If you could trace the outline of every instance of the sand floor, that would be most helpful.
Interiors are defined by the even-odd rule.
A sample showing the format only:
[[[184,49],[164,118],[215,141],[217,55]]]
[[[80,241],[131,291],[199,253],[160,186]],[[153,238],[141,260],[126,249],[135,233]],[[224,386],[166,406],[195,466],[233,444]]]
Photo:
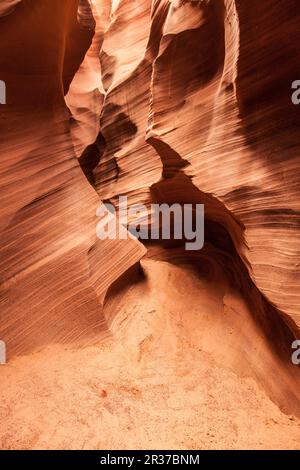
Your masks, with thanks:
[[[146,280],[127,289],[107,304],[106,315],[111,315],[111,337],[99,345],[82,348],[72,348],[61,345],[49,345],[44,349],[27,356],[16,358],[0,368],[1,393],[0,408],[0,448],[5,449],[234,449],[300,449],[300,422],[294,415],[284,413],[272,402],[263,388],[251,374],[241,374],[241,347],[236,347],[235,322],[227,320],[236,313],[225,308],[222,288],[209,285],[184,267],[171,266],[168,262],[143,261]],[[224,337],[224,349],[220,343],[221,331]],[[199,300],[195,303],[195,294]]]

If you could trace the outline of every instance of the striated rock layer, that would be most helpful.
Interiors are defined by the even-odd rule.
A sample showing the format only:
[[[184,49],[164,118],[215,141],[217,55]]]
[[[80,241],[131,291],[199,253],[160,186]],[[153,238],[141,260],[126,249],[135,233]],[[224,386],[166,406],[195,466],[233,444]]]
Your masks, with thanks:
[[[298,125],[300,108],[291,104],[292,82],[298,78],[300,58],[300,6],[298,0],[68,0],[3,1],[0,7],[0,79],[6,83],[7,104],[0,107],[1,276],[0,283],[0,340],[6,341],[9,364],[1,374],[4,406],[0,410],[0,448],[49,448],[49,434],[56,449],[70,447],[107,448],[132,446],[158,448],[158,436],[166,431],[160,417],[165,417],[171,431],[164,440],[166,448],[205,446],[211,429],[199,410],[208,409],[215,426],[228,433],[209,440],[209,447],[262,447],[262,439],[268,448],[284,445],[295,449],[299,440],[298,420],[281,412],[300,417],[299,368],[291,364],[291,343],[300,333],[300,298],[299,149]],[[205,247],[199,252],[185,252],[182,241],[143,243],[132,238],[121,240],[98,240],[96,211],[103,200],[117,204],[119,195],[128,196],[130,203],[203,203],[205,207]],[[130,429],[128,414],[145,427],[140,441],[133,432],[125,443],[124,432]],[[247,415],[254,415],[259,403],[259,411],[252,424],[261,437],[248,439]],[[44,387],[47,391],[47,408],[50,418],[46,428],[38,410],[43,408]],[[8,413],[21,392],[20,415]],[[151,429],[143,417],[148,401],[153,404],[148,416]],[[100,443],[97,437],[112,427],[113,431]],[[89,416],[86,430],[76,426]],[[238,396],[238,416],[231,395]],[[13,372],[19,378],[18,384],[10,384]],[[38,408],[27,407],[39,396]],[[84,401],[84,412],[72,413]],[[98,405],[103,419],[103,429],[99,426]],[[196,423],[198,435],[191,430],[190,421]],[[65,423],[61,433],[56,434],[60,422]],[[77,350],[65,352],[66,344]],[[121,405],[119,419],[113,414]],[[81,429],[70,439],[74,427]],[[287,430],[292,436],[281,441]],[[49,375],[40,371],[49,365]],[[56,390],[57,371],[60,391]],[[275,418],[275,427],[267,420]]]
[[[139,200],[147,200],[149,189],[158,182],[163,170],[163,178],[173,177],[174,201],[180,202],[180,191],[176,191],[178,179],[189,176],[191,191],[195,188],[209,196],[218,208],[210,219],[223,225],[230,236],[239,255],[244,262],[255,285],[278,310],[296,334],[299,329],[299,175],[299,140],[297,136],[300,109],[291,103],[291,85],[297,75],[300,52],[298,23],[300,15],[299,3],[295,0],[288,0],[288,4],[273,0],[265,2],[209,1],[143,1],[135,2],[120,0],[106,32],[100,54],[102,83],[106,91],[100,119],[102,136],[106,143],[106,149],[99,154],[99,162],[92,170],[95,187],[102,198],[110,198],[119,194],[140,193]],[[290,35],[286,39],[287,24]]]
[[[18,3],[19,3],[23,0],[2,0],[0,7],[0,17],[3,16],[5,16],[9,14],[14,10]]]
[[[290,369],[290,344],[299,334],[299,195],[299,141],[297,127],[300,108],[293,105],[291,99],[291,84],[295,79],[300,56],[298,23],[300,19],[300,9],[297,1],[291,0],[285,5],[278,1],[258,2],[218,1],[120,0],[113,7],[99,52],[103,101],[100,117],[100,131],[95,142],[82,130],[80,143],[86,142],[86,148],[79,157],[82,170],[101,198],[117,203],[117,196],[126,195],[132,203],[205,203],[205,249],[191,255],[193,264],[221,268],[232,285],[242,293],[262,334],[283,361],[298,385],[299,379],[297,368]],[[258,366],[253,356],[250,362],[257,379],[264,384],[273,397],[278,396],[272,379],[265,380],[266,370]],[[287,24],[290,36],[286,39]],[[279,71],[277,65],[283,61]]]
[[[101,310],[103,297],[109,285],[146,252],[142,245],[134,241],[107,240],[100,244],[95,229],[97,223],[96,212],[100,200],[88,183],[78,163],[71,138],[68,112],[64,100],[64,95],[92,40],[93,32],[81,28],[77,20],[77,1],[28,0],[21,3],[12,14],[1,19],[0,74],[7,87],[7,105],[0,108],[1,130],[1,166],[0,170],[1,186],[1,291],[0,336],[7,344],[8,357],[27,352],[50,342],[73,342],[77,340],[88,342],[98,340],[106,330]]]

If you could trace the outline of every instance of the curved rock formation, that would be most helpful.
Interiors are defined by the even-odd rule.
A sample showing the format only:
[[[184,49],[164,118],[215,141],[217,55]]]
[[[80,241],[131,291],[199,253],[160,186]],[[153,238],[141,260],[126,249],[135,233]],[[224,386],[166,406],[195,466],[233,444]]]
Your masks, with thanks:
[[[28,0],[19,5],[13,14],[1,19],[1,34],[4,39],[0,47],[1,75],[7,86],[7,105],[0,108],[2,125],[1,138],[1,198],[2,202],[1,219],[1,292],[0,335],[7,345],[8,357],[27,352],[50,342],[98,341],[106,330],[101,313],[103,295],[112,282],[143,255],[146,250],[138,242],[130,241],[106,240],[101,245],[97,239],[95,228],[97,223],[96,210],[101,202],[88,183],[78,164],[71,139],[68,113],[64,100],[64,95],[92,40],[93,32],[81,28],[77,20],[77,0],[59,1],[48,0],[41,2],[34,0]]]
[[[252,6],[250,15],[247,2],[239,3],[232,0],[211,2],[143,1],[132,7],[132,2],[121,1],[106,33],[100,56],[102,65],[102,79],[106,93],[101,115],[101,133],[107,144],[106,150],[94,171],[95,185],[101,197],[106,198],[136,190],[147,193],[148,188],[159,180],[160,168],[157,153],[168,178],[174,168],[183,166],[181,172],[187,174],[198,190],[214,197],[220,208],[213,218],[226,227],[240,256],[245,260],[252,278],[259,289],[281,313],[296,334],[299,330],[299,300],[297,286],[299,282],[298,203],[299,199],[297,173],[298,157],[297,120],[300,110],[291,103],[291,84],[296,77],[300,51],[297,24],[300,12],[298,3],[294,0],[283,6],[274,0]],[[274,61],[280,61],[281,56],[288,62],[279,75],[273,74]],[[284,41],[285,28],[281,20],[283,16],[292,36]],[[230,216],[237,220],[242,229],[230,227]],[[145,141],[155,149],[155,153],[145,145]],[[122,47],[115,47],[121,41]]]
[[[290,360],[290,344],[299,333],[299,299],[298,295],[299,273],[299,216],[297,210],[299,195],[296,167],[298,163],[296,131],[298,108],[291,103],[291,84],[297,75],[295,64],[299,63],[298,32],[295,26],[300,14],[298,3],[292,0],[287,10],[275,0],[268,4],[251,6],[251,16],[246,16],[250,5],[232,0],[218,1],[170,1],[164,0],[135,2],[121,0],[114,10],[100,51],[101,73],[104,95],[100,118],[100,132],[94,144],[89,144],[79,158],[83,171],[102,199],[117,202],[117,195],[126,195],[133,202],[201,203],[205,204],[206,228],[205,234],[206,248],[200,255],[193,253],[194,264],[203,263],[202,254],[207,251],[211,260],[218,265],[248,302],[254,319],[271,346],[287,365]],[[281,55],[293,58],[278,76],[271,71]],[[289,21],[293,40],[283,40],[285,29],[279,18],[283,16]],[[264,381],[265,369],[254,373],[260,381]],[[298,371],[287,367],[298,384]],[[265,385],[274,396],[274,383]]]
[[[83,446],[88,440],[89,448],[129,446],[145,447],[149,440],[149,429],[167,433],[159,417],[164,415],[170,429],[176,429],[186,413],[198,429],[210,432],[199,417],[198,408],[206,406],[229,435],[209,440],[209,449],[223,444],[226,448],[277,446],[296,448],[299,437],[299,368],[291,363],[291,343],[300,333],[300,241],[299,206],[300,192],[298,127],[300,108],[291,102],[292,83],[297,77],[300,60],[299,0],[119,0],[27,0],[2,2],[0,9],[0,79],[6,83],[7,104],[0,107],[1,134],[0,138],[1,228],[0,340],[5,340],[12,365],[0,374],[7,389],[3,399],[8,410],[20,392],[18,384],[9,389],[11,366],[19,379],[19,384],[28,384],[22,368],[25,362],[35,378],[24,394],[24,400],[31,403],[37,392],[43,409],[43,384],[55,382],[58,373],[63,410],[52,392],[46,406],[53,420],[48,428],[56,448]],[[188,252],[183,249],[184,240],[138,241],[134,239],[98,240],[96,232],[98,208],[103,201],[118,204],[118,196],[127,196],[130,203],[205,204],[205,242],[203,250]],[[35,410],[28,413],[19,441],[15,436],[19,420],[0,412],[1,420],[2,447],[38,448],[51,446],[42,432],[43,423]],[[87,429],[70,440],[68,411],[89,396],[83,413],[91,417]],[[205,440],[200,430],[193,442],[188,422],[183,424],[182,435],[166,435],[165,447],[205,447]],[[144,426],[145,397],[158,403],[149,411],[150,428],[145,427],[140,441],[133,432],[127,444],[119,435],[129,426],[127,413]],[[96,413],[100,392],[105,428],[115,427],[112,410],[122,402],[120,414],[121,429],[101,443],[89,437],[103,434]],[[245,415],[254,414],[258,403],[262,403],[253,425],[264,438],[228,438],[235,434],[250,435]],[[66,421],[62,435],[56,435],[56,408]],[[236,417],[230,393],[238,394],[240,415]],[[217,401],[224,383],[226,409]],[[49,375],[39,372],[44,360],[49,366]],[[67,385],[64,379],[64,369],[71,367]],[[70,400],[72,386],[81,392]],[[268,426],[270,416],[276,417],[274,428]],[[149,445],[158,448],[157,433]],[[53,363],[52,354],[60,357],[58,367]],[[78,376],[72,361],[82,365]],[[280,440],[288,429],[292,437]],[[77,412],[75,421],[83,419],[81,412]],[[65,351],[67,345],[77,349]]]
[[[0,9],[0,17],[5,16],[9,14],[14,10],[18,3],[19,3],[23,0],[4,0],[1,2]]]

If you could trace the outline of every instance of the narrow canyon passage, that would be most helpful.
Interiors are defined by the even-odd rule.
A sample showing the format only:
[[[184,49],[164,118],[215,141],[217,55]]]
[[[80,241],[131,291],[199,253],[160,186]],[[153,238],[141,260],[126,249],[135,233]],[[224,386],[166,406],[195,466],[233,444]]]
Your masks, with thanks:
[[[0,8],[0,30],[5,40],[0,45],[0,79],[6,83],[7,105],[0,105],[0,194],[1,198],[0,223],[0,340],[6,344],[7,363],[0,366],[0,449],[297,449],[300,445],[300,366],[291,362],[293,340],[300,338],[299,141],[300,106],[292,105],[291,84],[297,77],[300,61],[300,8],[298,0],[286,0],[285,8],[280,0],[63,0],[8,0]],[[142,204],[150,212],[153,204],[204,204],[204,247],[190,252],[184,248],[186,239],[140,240],[130,237],[101,238],[98,233],[99,207],[111,202],[120,216],[120,197],[126,197],[129,205]],[[150,224],[136,216],[137,225]],[[128,224],[122,230],[128,235]]]

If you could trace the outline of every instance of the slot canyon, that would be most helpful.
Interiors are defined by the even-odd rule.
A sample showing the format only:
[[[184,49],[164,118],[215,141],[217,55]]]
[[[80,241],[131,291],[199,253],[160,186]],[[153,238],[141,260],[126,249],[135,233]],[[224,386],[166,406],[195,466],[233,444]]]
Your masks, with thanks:
[[[6,101],[0,105],[1,278],[0,283],[0,340],[5,344],[6,360],[0,367],[0,449],[300,449],[300,362],[292,363],[292,345],[300,336],[300,106],[292,102],[293,82],[300,79],[300,1],[289,0],[1,0],[0,5],[0,80],[5,83]],[[142,205],[151,211],[152,204],[204,206],[204,244],[201,250],[185,250],[185,239],[140,239],[130,236],[101,239],[96,233],[99,206],[110,202],[120,214],[119,197],[126,196],[129,205]],[[151,229],[148,217],[137,222]]]

